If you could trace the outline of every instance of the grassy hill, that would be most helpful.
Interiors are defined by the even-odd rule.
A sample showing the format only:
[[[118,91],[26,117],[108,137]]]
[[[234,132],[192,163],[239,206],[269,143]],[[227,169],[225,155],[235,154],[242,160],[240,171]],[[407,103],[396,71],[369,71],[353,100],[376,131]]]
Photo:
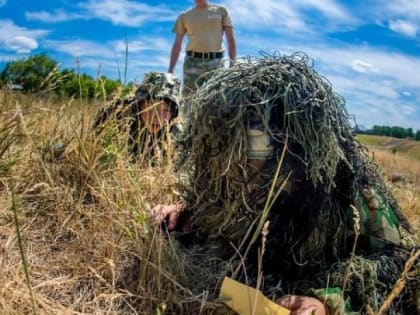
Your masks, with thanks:
[[[366,135],[358,135],[357,139],[368,148],[370,156],[379,167],[379,171],[386,181],[386,183],[397,200],[401,208],[416,230],[420,239],[420,142],[407,139],[400,139],[389,137]]]
[[[366,135],[357,135],[357,139],[362,143],[372,148],[389,151],[391,152],[400,153],[407,156],[420,161],[420,141],[416,141],[408,139],[401,139],[390,137],[370,135]]]

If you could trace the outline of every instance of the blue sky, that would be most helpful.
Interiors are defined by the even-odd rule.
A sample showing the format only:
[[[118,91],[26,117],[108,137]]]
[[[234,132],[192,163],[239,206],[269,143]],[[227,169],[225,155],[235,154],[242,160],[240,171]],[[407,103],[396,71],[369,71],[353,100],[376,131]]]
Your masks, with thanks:
[[[401,126],[420,130],[420,0],[339,0],[220,0],[212,3],[222,4],[229,10],[234,26],[239,56],[256,56],[261,52],[288,54],[298,51],[307,53],[314,61],[314,68],[332,83],[334,91],[345,97],[348,112],[355,116],[356,122],[367,127],[378,125]],[[59,62],[62,68],[80,68],[84,72],[95,76],[98,72],[112,78],[124,78],[126,39],[128,44],[128,63],[127,80],[141,81],[144,73],[152,70],[167,71],[170,51],[174,37],[171,31],[177,14],[193,5],[194,1],[74,0],[0,0],[0,67],[9,61],[23,58],[36,53],[46,53]],[[176,67],[176,74],[181,75],[183,54]]]

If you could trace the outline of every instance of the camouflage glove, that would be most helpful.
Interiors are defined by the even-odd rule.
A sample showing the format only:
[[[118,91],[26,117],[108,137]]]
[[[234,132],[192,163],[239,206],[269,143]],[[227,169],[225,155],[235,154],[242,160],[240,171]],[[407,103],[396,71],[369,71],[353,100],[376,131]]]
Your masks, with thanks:
[[[328,308],[328,315],[353,315],[358,314],[351,311],[350,301],[343,298],[341,289],[336,287],[333,288],[327,288],[323,289],[313,290],[313,294],[325,304]]]

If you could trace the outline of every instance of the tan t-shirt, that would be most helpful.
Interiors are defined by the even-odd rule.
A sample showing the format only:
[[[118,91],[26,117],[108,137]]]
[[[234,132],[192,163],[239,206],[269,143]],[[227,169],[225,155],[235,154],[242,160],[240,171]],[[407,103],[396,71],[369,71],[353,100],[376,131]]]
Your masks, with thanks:
[[[223,32],[225,27],[232,27],[231,20],[226,9],[221,6],[209,4],[206,9],[198,9],[195,7],[179,15],[173,28],[173,32],[177,34],[187,34],[189,39],[186,49],[187,51],[204,52],[216,52],[223,51],[222,38],[223,40]]]

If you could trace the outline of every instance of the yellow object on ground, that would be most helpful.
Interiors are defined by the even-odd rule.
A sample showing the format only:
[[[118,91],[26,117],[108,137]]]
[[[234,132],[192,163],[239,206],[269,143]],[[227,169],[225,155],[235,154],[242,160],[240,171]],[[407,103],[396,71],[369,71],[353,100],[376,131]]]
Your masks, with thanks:
[[[226,276],[223,281],[219,296],[224,302],[227,305],[240,315],[289,315],[290,311],[272,301],[263,295],[261,291],[238,282]]]

